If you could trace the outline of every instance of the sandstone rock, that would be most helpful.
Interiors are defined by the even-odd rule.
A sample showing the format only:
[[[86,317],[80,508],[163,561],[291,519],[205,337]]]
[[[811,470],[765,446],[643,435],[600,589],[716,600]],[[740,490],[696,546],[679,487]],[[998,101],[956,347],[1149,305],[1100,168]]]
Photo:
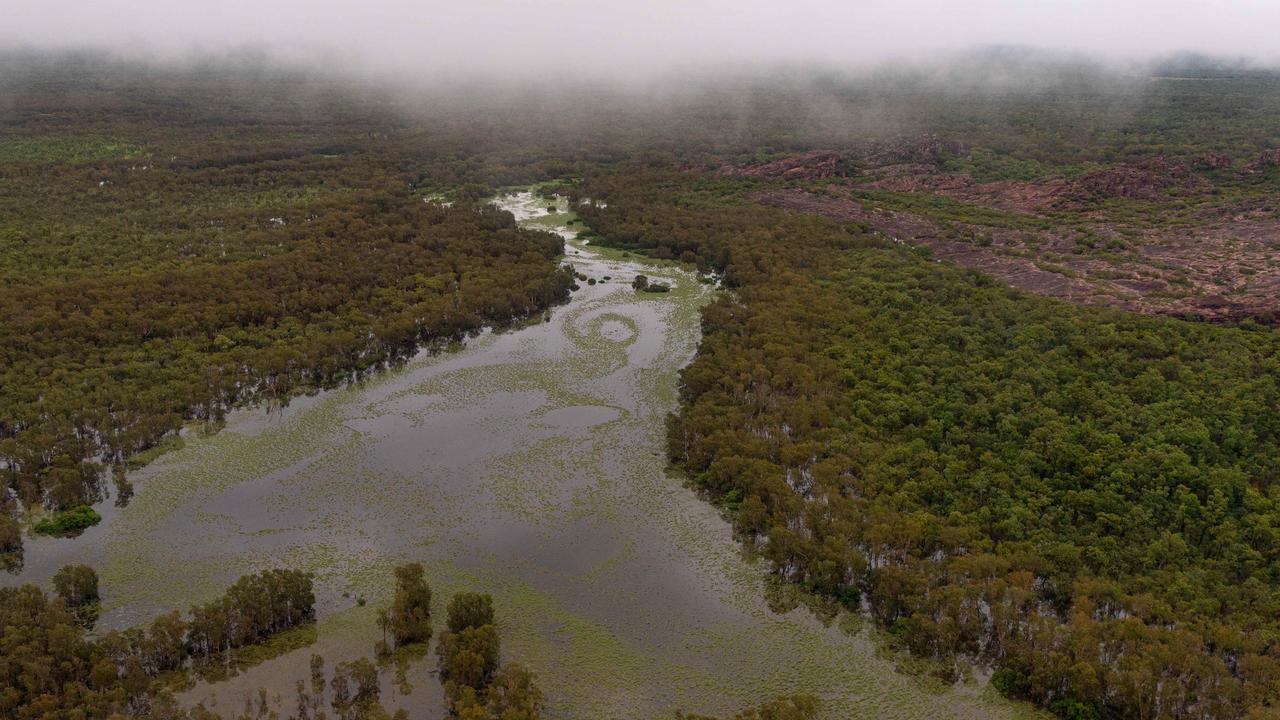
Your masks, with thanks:
[[[756,178],[815,179],[831,178],[837,174],[840,157],[837,153],[826,151],[810,151],[768,163],[749,166],[729,173],[742,176]]]

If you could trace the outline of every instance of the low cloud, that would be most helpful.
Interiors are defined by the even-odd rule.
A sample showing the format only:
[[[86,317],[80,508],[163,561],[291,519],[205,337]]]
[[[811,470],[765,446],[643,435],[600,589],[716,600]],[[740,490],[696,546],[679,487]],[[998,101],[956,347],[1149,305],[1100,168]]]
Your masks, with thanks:
[[[359,73],[389,74],[409,80],[460,79],[468,76],[641,78],[692,70],[715,72],[785,66],[849,68],[909,62],[928,62],[977,45],[1027,46],[1121,62],[1187,50],[1271,64],[1280,57],[1280,4],[1271,0],[985,0],[884,0],[841,2],[834,0],[654,0],[624,2],[480,0],[467,1],[408,0],[198,0],[3,0],[0,4],[0,44],[9,49],[91,48],[138,56],[171,58],[214,55],[253,49],[279,59]]]

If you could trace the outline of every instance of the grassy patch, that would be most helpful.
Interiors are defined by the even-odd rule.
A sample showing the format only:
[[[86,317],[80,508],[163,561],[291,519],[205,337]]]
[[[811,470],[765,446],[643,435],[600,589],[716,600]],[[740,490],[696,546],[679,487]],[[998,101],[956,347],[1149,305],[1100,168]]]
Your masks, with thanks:
[[[117,140],[87,136],[60,137],[49,136],[45,137],[21,137],[0,139],[0,162],[37,163],[84,163],[115,159],[146,158],[146,152],[141,146]]]
[[[180,450],[185,444],[181,436],[175,434],[166,436],[152,447],[131,456],[125,461],[129,470],[138,470],[151,462],[166,452]]]

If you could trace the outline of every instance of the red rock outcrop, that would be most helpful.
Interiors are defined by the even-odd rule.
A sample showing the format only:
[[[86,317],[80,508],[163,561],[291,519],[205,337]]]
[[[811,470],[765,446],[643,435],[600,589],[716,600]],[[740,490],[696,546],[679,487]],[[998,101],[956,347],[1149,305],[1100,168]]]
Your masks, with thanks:
[[[824,179],[837,175],[840,157],[837,153],[828,151],[810,151],[767,163],[754,165],[739,169],[726,168],[723,173],[755,178],[814,179]]]
[[[930,247],[935,258],[984,272],[1016,288],[1078,304],[1110,306],[1138,312],[1216,321],[1255,318],[1267,322],[1280,322],[1280,268],[1273,264],[1280,236],[1280,221],[1259,202],[1221,210],[1197,227],[1149,227],[1132,237],[1119,234],[1100,217],[1082,227],[1057,227],[1029,230],[940,221],[915,213],[876,208],[844,194],[849,188],[832,184],[821,194],[795,188],[776,188],[748,194],[749,201],[861,224],[896,242]],[[1098,237],[1123,243],[1102,257],[1080,241],[1095,242]],[[1115,252],[1123,253],[1123,262],[1116,262]]]
[[[1148,200],[1158,198],[1165,190],[1176,189],[1194,191],[1207,189],[1208,185],[1203,179],[1193,173],[1187,163],[1158,157],[1140,163],[1121,165],[1090,173],[1080,178],[1077,184],[1083,197],[1124,198]]]
[[[935,164],[946,156],[961,156],[967,154],[967,148],[962,142],[930,136],[906,138],[876,144],[864,153],[865,161],[875,165],[894,165],[906,163],[918,163]]]
[[[1248,172],[1261,172],[1273,167],[1280,167],[1280,149],[1273,149],[1264,151],[1258,155],[1256,159],[1249,164],[1247,168]]]

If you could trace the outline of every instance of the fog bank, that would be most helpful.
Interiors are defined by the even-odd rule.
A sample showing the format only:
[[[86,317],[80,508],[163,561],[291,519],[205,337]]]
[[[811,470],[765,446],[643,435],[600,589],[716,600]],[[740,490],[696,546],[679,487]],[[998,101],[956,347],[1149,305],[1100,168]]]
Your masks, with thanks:
[[[561,77],[644,78],[697,68],[701,72],[748,71],[760,67],[813,66],[848,69],[896,63],[933,62],[975,45],[1024,46],[1122,63],[1186,50],[1270,64],[1280,57],[1280,3],[1258,0],[1124,0],[973,0],[961,3],[938,0],[861,1],[665,0],[626,2],[483,0],[444,3],[439,0],[223,0],[216,2],[181,0],[3,0],[0,4],[0,50],[95,48],[131,56],[167,59],[253,50],[281,60],[352,74],[388,75],[411,81],[477,76],[523,78],[552,75]]]

